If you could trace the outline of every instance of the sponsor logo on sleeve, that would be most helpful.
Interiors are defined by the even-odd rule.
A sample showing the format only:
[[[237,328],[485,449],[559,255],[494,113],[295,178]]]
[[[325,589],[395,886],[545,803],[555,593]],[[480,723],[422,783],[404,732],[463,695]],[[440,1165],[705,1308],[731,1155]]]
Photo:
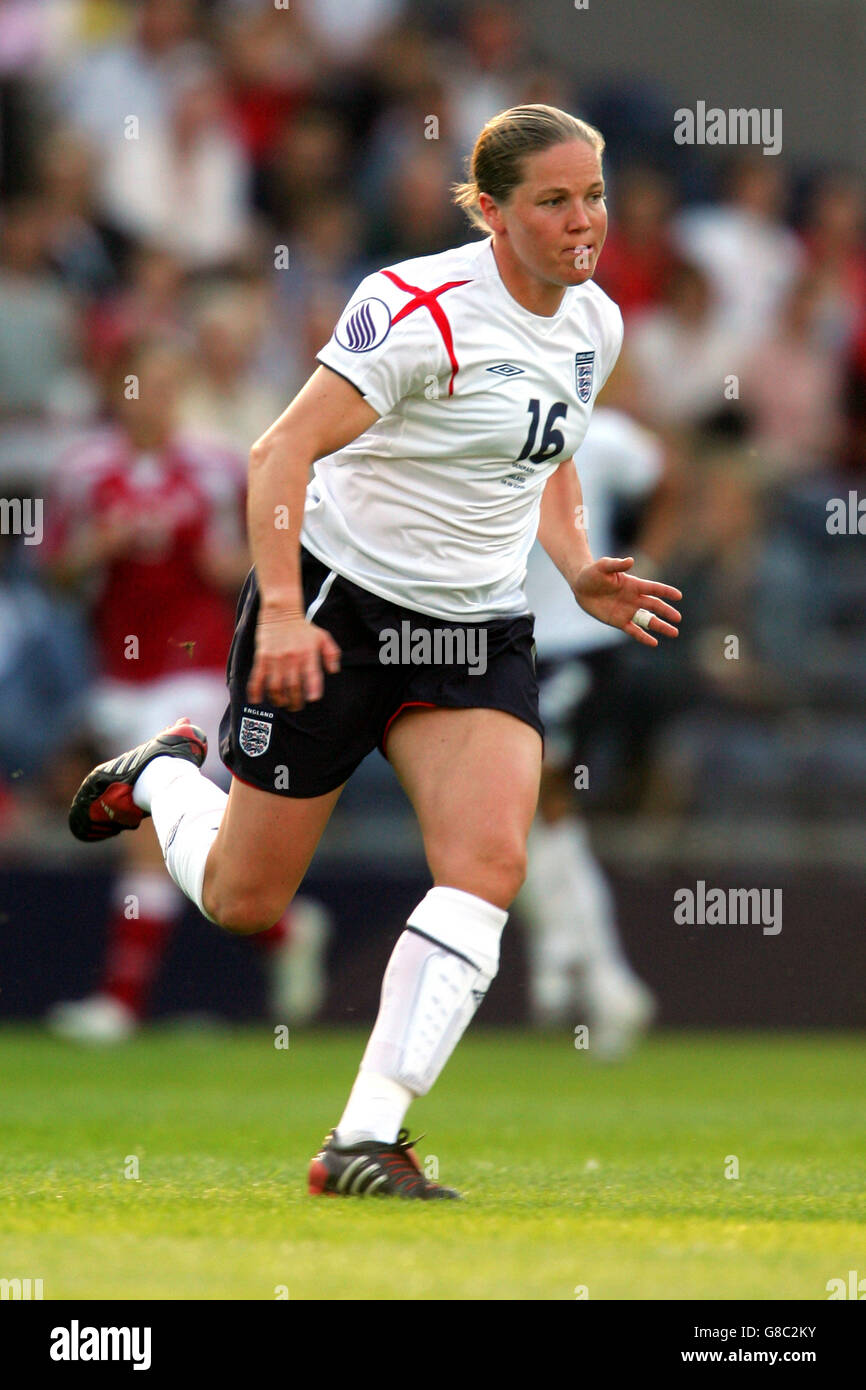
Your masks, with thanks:
[[[380,298],[370,297],[348,307],[338,323],[335,332],[336,342],[349,351],[355,353],[367,352],[381,344],[387,336],[391,326],[391,316],[387,305]]]

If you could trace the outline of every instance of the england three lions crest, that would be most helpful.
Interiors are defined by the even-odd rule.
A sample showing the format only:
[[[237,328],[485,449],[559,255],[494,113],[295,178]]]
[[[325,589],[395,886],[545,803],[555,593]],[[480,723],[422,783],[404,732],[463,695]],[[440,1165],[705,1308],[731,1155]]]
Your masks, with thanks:
[[[581,403],[587,403],[591,397],[593,384],[594,362],[595,352],[591,351],[577,352],[575,356],[575,386],[578,397]]]
[[[239,743],[243,752],[251,757],[257,757],[265,754],[270,742],[272,725],[267,721],[243,717],[241,721],[239,736]]]

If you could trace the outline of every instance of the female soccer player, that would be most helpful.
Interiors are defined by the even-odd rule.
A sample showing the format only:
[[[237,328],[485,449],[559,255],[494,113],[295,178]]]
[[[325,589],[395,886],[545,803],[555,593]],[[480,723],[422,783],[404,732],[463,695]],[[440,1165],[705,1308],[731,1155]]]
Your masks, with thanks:
[[[311,1193],[388,1194],[427,1199],[457,1196],[422,1175],[401,1122],[411,1101],[432,1087],[497,973],[501,932],[524,875],[527,837],[538,797],[542,743],[532,645],[533,622],[522,591],[526,558],[536,532],[583,609],[647,645],[677,634],[676,588],[631,576],[632,558],[593,560],[579,518],[580,490],[571,460],[583,437],[595,397],[618,357],[623,331],[619,309],[591,282],[607,226],[599,131],[557,109],[535,104],[506,110],[484,126],[471,157],[471,177],[455,194],[485,238],[369,275],[351,299],[306,386],[251,450],[248,522],[254,565],[243,590],[229,660],[230,703],[221,726],[221,755],[234,776],[228,797],[199,773],[205,738],[187,719],[89,775],[74,800],[69,822],[80,839],[98,838],[135,826],[150,813],[172,877],[211,921],[237,932],[269,928],[295,893],[347,778],[375,745],[389,758],[417,814],[434,885],[412,913],[388,963],[377,1019],[344,1113],[309,1169]]]

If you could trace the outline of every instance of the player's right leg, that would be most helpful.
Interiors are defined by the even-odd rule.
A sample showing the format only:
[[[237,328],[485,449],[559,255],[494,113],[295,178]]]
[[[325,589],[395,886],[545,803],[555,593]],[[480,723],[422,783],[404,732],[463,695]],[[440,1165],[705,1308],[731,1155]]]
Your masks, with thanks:
[[[294,799],[277,796],[234,779],[216,837],[207,858],[202,894],[205,914],[227,929],[242,932],[256,932],[270,926],[279,919],[301,883],[343,787],[312,798]]]
[[[98,838],[138,824],[143,814],[151,814],[169,874],[202,913],[221,926],[240,933],[257,933],[275,925],[296,891],[346,780],[374,745],[382,713],[389,703],[389,669],[378,662],[375,645],[366,662],[327,677],[322,697],[298,710],[247,703],[246,694],[255,651],[259,598],[254,570],[250,572],[238,602],[238,620],[228,660],[229,703],[220,725],[220,754],[234,778],[228,795],[199,771],[207,748],[203,732],[186,720],[89,774],[74,800],[69,826],[80,839]],[[350,588],[305,550],[301,558],[305,600],[345,653],[373,640],[361,620]]]
[[[282,914],[301,881],[341,791],[340,787],[319,796],[295,799],[269,793],[234,779],[228,795],[199,771],[207,750],[204,733],[186,720],[181,720],[153,739],[95,769],[86,777],[73,802],[69,825],[79,839],[95,839],[136,827],[146,815],[151,815],[169,873],[181,890],[215,923],[238,933],[258,932],[271,926]]]

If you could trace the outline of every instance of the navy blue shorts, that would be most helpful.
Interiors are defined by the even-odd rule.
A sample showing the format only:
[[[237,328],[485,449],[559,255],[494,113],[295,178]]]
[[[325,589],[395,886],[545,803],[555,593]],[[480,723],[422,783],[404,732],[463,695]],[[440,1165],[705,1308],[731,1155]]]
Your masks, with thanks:
[[[295,798],[318,797],[344,784],[372,748],[384,753],[390,723],[407,707],[490,708],[508,712],[542,733],[535,669],[532,614],[471,624],[443,620],[389,602],[350,582],[302,548],[302,577],[305,605],[313,622],[330,633],[341,649],[341,669],[335,674],[324,673],[324,696],[296,711],[247,701],[246,688],[253,663],[259,600],[255,571],[250,571],[241,593],[227,670],[230,702],[220,725],[220,755],[236,778],[262,790]]]

